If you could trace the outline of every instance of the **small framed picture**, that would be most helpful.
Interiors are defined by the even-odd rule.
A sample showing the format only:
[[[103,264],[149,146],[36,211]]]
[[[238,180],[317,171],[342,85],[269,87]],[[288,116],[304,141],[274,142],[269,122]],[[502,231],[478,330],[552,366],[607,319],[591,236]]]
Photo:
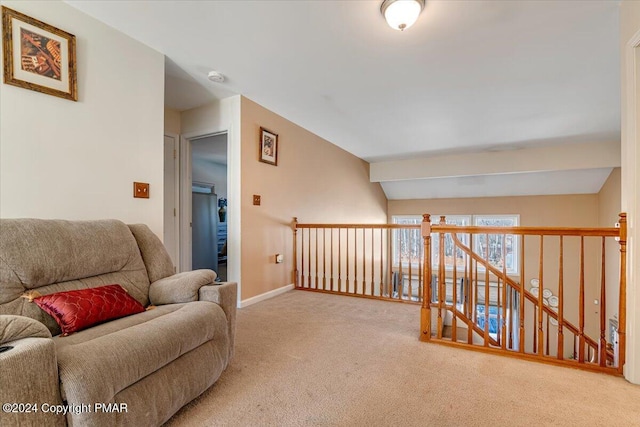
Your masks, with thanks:
[[[277,166],[278,139],[278,135],[268,130],[261,127],[260,130],[260,155],[259,160],[262,162]]]
[[[16,11],[3,6],[2,10],[3,30],[2,34],[4,57],[4,83],[75,101],[77,101],[76,50],[76,40],[74,35]]]

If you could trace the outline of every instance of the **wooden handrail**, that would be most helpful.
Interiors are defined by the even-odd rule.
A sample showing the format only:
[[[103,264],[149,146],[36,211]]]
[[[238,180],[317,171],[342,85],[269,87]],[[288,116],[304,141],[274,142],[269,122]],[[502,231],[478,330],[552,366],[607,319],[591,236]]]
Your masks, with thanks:
[[[500,234],[550,236],[591,236],[618,237],[620,233],[619,228],[577,228],[555,227],[515,227],[481,226],[460,226],[448,224],[446,225],[433,225],[431,230],[435,233],[461,233],[484,234]]]
[[[578,236],[619,237],[621,231],[617,228],[579,228],[557,227],[503,227],[481,226],[460,226],[449,224],[433,224],[431,227],[433,233],[443,233],[502,234],[525,235],[564,236]],[[362,228],[385,229],[420,229],[422,224],[318,224],[298,223],[295,228],[340,228],[345,229]]]
[[[300,228],[317,229],[329,228],[336,229],[360,229],[364,228],[379,229],[420,229],[421,224],[318,224],[300,223],[295,225],[299,230]]]

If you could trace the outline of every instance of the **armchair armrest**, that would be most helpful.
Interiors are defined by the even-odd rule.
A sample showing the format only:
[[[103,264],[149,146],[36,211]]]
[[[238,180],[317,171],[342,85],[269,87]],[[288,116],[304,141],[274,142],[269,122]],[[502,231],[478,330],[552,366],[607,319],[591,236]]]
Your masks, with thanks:
[[[237,294],[237,282],[214,283],[217,274],[211,270],[196,270],[177,274],[158,280],[152,283],[149,290],[149,298],[152,305],[159,305],[177,303],[183,303],[195,301],[208,301],[218,304],[224,311],[227,321],[228,333],[230,342],[229,359],[233,356],[235,339]]]
[[[52,338],[50,331],[41,323],[33,319],[27,317],[14,315],[0,315],[0,345],[25,338]]]
[[[237,294],[237,283],[233,282],[226,282],[218,284],[204,286],[199,289],[199,301],[210,301],[219,304],[225,313],[227,319],[229,339],[230,344],[229,349],[229,359],[230,361],[234,353],[235,340],[236,322]]]
[[[32,412],[20,411],[3,413],[2,417],[7,421],[9,426],[18,425],[32,426],[43,425],[62,426],[66,425],[66,416],[42,411],[42,404],[55,405],[61,405],[62,401],[60,395],[56,351],[55,345],[47,328],[36,320],[22,316],[6,315],[0,315],[0,345],[14,347],[9,350],[0,353],[0,404],[15,403],[21,403],[31,405]],[[32,411],[36,404],[37,413]]]
[[[217,274],[211,270],[206,270],[197,270],[180,273],[155,281],[150,285],[149,294],[150,304],[157,305],[197,301],[199,296],[199,289],[203,286],[213,284]]]

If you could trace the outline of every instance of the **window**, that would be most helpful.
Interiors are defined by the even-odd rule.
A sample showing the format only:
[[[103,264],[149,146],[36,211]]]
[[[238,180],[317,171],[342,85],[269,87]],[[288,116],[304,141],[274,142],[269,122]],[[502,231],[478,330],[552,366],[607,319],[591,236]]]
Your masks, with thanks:
[[[393,262],[394,266],[398,266],[401,260],[403,266],[408,266],[410,262],[413,266],[417,266],[420,262],[423,256],[423,244],[420,229],[394,229],[392,235],[392,244]],[[394,224],[411,225],[421,224],[422,220],[422,216],[414,215],[408,216],[393,216],[392,220]]]
[[[394,266],[398,266],[401,259],[403,267],[407,266],[411,261],[413,268],[418,265],[423,256],[423,243],[420,229],[406,229],[404,230],[394,230],[393,235],[393,243],[392,248],[393,254]],[[423,219],[422,215],[408,215],[406,216],[393,216],[392,220],[394,224],[405,224],[410,225],[421,224]],[[445,264],[450,270],[453,265],[453,238],[449,235],[445,235]],[[454,224],[460,226],[468,226],[471,222],[471,216],[453,215],[446,215],[446,224]],[[432,233],[432,264],[437,267],[439,260],[439,243],[438,234]],[[432,224],[439,224],[440,215],[432,215],[431,220]],[[464,244],[468,244],[468,236],[461,235],[460,238]],[[463,261],[462,252],[458,250],[458,258],[461,266]]]
[[[454,242],[451,234],[444,234],[444,264],[446,269],[451,270],[453,269],[454,259]],[[436,268],[439,264],[440,247],[439,234],[435,233],[431,233],[432,251],[432,265]],[[451,215],[446,215],[446,224],[461,226],[470,226],[472,216]],[[458,249],[455,257],[458,268],[463,268],[464,262],[464,256],[462,251]],[[458,238],[463,244],[468,245],[468,235],[462,234],[458,234]],[[438,224],[441,216],[432,216],[432,224]]]
[[[490,234],[488,235],[476,235],[474,243],[474,251],[484,258],[488,260],[491,265],[502,271],[505,266],[508,274],[517,274],[518,270],[519,248],[517,235],[505,234]],[[519,215],[477,215],[473,217],[475,226],[510,227],[519,226]]]
[[[517,274],[519,254],[518,238],[514,235],[489,234],[487,242],[487,235],[477,235],[474,239],[474,251],[484,258],[488,256],[489,264],[501,270],[506,264],[507,274]],[[417,267],[423,255],[423,244],[420,229],[400,229],[392,231],[392,243],[393,263],[396,268],[402,263],[404,269],[410,262],[413,267]],[[446,223],[461,226],[468,226],[472,224],[478,226],[512,227],[519,225],[519,215],[446,215]],[[453,237],[446,233],[444,244],[444,260],[445,268],[449,270],[453,269],[454,255]],[[392,223],[414,225],[422,222],[422,215],[392,216]],[[432,266],[437,269],[439,263],[439,237],[438,233],[432,233],[431,239],[432,251]],[[464,256],[462,251],[458,250],[455,256],[458,269],[464,269]],[[469,234],[461,233],[457,238],[465,245],[469,246]],[[439,224],[440,215],[431,215],[432,225]],[[478,265],[479,271],[482,266]]]

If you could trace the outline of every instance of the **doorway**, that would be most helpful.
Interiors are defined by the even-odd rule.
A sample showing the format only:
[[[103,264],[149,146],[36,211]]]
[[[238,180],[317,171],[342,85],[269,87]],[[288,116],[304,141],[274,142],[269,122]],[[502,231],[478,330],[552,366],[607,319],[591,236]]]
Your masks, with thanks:
[[[190,223],[191,259],[191,269],[207,268],[215,271],[220,281],[227,281],[227,188],[228,164],[227,133],[220,133],[189,139],[188,143],[190,147],[191,181],[191,219]]]

